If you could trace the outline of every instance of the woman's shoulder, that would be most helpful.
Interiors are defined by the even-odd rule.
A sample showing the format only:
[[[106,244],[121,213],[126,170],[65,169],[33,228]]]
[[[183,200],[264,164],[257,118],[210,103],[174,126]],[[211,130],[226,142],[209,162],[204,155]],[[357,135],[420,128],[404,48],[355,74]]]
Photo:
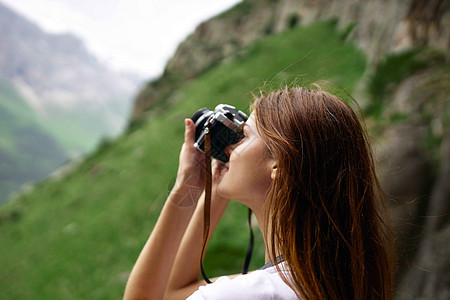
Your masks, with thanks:
[[[287,299],[298,299],[294,291],[285,283],[277,272],[275,267],[271,267],[264,270],[258,270],[246,275],[240,275],[232,279],[224,276],[219,278],[213,283],[206,286],[203,286],[188,298],[189,300],[202,299]]]

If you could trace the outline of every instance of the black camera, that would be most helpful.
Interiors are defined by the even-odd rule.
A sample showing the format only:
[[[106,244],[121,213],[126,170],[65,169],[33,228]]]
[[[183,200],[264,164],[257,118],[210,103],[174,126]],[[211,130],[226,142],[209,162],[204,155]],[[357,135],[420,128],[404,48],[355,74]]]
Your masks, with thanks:
[[[240,141],[243,137],[243,126],[248,118],[246,114],[241,111],[237,111],[236,108],[230,105],[218,104],[213,112],[207,108],[199,109],[191,118],[195,124],[196,128],[195,137],[196,143],[193,145],[204,153],[204,148],[206,129],[205,123],[209,120],[210,126],[209,130],[211,137],[211,156],[214,158],[226,163],[229,159],[224,150],[227,146],[232,145]]]

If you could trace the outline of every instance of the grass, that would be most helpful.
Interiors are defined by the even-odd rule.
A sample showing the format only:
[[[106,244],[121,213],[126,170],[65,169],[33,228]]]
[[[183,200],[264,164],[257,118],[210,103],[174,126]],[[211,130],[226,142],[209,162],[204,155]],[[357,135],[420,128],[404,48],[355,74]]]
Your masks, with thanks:
[[[340,34],[330,22],[321,22],[267,38],[245,49],[238,58],[213,68],[174,92],[171,105],[162,106],[146,120],[112,143],[104,143],[98,151],[87,158],[69,175],[61,179],[50,179],[41,183],[32,191],[0,208],[0,299],[121,299],[127,277],[157,218],[176,174],[178,155],[183,135],[183,119],[204,106],[212,108],[219,103],[228,103],[247,111],[253,94],[295,82],[302,86],[321,79],[329,79],[350,92],[365,69],[365,56],[352,45],[344,42]],[[205,263],[207,274],[211,277],[223,274],[240,272],[248,242],[248,231],[246,223],[246,208],[232,201],[217,229],[210,244]],[[258,235],[251,270],[263,265],[264,250],[261,238]]]

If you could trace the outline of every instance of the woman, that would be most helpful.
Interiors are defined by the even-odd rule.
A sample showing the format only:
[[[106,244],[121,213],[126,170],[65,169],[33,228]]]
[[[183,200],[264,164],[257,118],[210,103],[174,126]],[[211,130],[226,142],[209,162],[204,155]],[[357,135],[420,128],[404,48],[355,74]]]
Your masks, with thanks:
[[[125,292],[126,299],[201,299],[392,299],[392,258],[391,238],[382,213],[382,196],[376,176],[372,157],[363,128],[352,109],[336,97],[326,92],[301,88],[293,88],[273,92],[254,101],[252,114],[244,127],[244,139],[225,149],[230,159],[228,164],[215,163],[213,173],[213,185],[211,225],[212,231],[220,219],[230,199],[241,202],[253,210],[266,244],[266,262],[272,262],[272,267],[255,271],[247,275],[222,277],[212,284],[205,286],[204,282],[198,280],[202,235],[202,193],[204,185],[202,170],[198,163],[203,161],[202,154],[193,146],[195,126],[191,120],[186,120],[185,141],[181,150],[177,182],[167,200],[156,225],[131,274]]]

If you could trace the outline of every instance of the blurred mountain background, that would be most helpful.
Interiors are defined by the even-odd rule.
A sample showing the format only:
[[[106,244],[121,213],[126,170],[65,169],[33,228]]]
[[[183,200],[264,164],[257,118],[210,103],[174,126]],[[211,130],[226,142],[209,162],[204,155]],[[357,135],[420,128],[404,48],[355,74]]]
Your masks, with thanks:
[[[80,39],[70,34],[49,34],[44,32],[37,26],[0,3],[0,174],[0,202],[4,201],[9,195],[23,184],[43,179],[67,161],[95,149],[101,138],[111,138],[117,136],[125,127],[132,104],[132,97],[141,79],[136,75],[115,73],[100,63],[93,55],[88,52]]]
[[[306,85],[319,80],[334,82],[330,90],[347,100],[346,90],[358,101],[373,141],[383,187],[387,194],[397,236],[398,266],[396,277],[396,299],[448,299],[450,295],[450,222],[449,218],[450,158],[450,84],[450,3],[444,0],[368,1],[282,0],[244,0],[233,8],[201,24],[178,48],[161,77],[150,81],[136,94],[127,130],[116,139],[104,142],[96,150],[59,175],[40,182],[31,189],[0,207],[0,297],[7,299],[43,298],[48,299],[120,298],[130,271],[154,224],[175,177],[178,155],[183,136],[183,120],[204,105],[212,108],[219,103],[228,103],[246,110],[253,94],[290,84]],[[2,75],[1,113],[0,127],[14,142],[0,140],[0,153],[16,153],[23,140],[4,124],[27,124],[39,118],[39,113],[49,115],[50,125],[29,125],[48,137],[48,145],[54,144],[51,157],[60,157],[60,163],[69,157],[68,146],[56,139],[58,131],[77,123],[80,119],[66,123],[57,123],[59,113],[78,111],[75,101],[63,101],[72,109],[65,111],[58,99],[71,99],[65,92],[79,89],[86,82],[63,85],[50,71],[30,71],[25,66],[10,68],[9,72],[23,75]],[[206,270],[210,276],[239,272],[246,251],[247,237],[244,206],[232,202],[213,236],[206,259]],[[89,75],[92,67],[81,68],[81,61],[90,61],[85,54],[60,74],[81,80],[85,77],[100,87],[115,89],[121,85]],[[92,106],[108,116],[117,110],[116,97],[98,96],[102,101],[85,100],[83,107]],[[55,51],[50,41],[32,45],[45,45],[23,55],[33,63]],[[260,235],[251,267],[258,268],[265,258]],[[82,52],[73,37],[59,37],[69,44],[67,53]],[[4,72],[3,64],[12,64],[14,55],[22,50],[11,51],[7,56],[0,56],[0,72]],[[50,100],[38,107],[24,97],[29,94]],[[117,76],[108,71],[98,72],[108,78]],[[2,24],[0,49],[4,49]],[[13,40],[26,35],[18,32]],[[58,55],[53,54],[51,61],[57,61]],[[0,156],[1,171],[5,160]]]

